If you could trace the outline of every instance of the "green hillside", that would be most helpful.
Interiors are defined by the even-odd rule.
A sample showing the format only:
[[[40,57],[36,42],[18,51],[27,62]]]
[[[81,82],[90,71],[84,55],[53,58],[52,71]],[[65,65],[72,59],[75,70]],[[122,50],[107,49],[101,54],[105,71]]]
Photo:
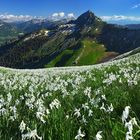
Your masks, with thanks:
[[[0,45],[4,44],[5,42],[9,42],[10,44],[10,40],[15,39],[16,39],[21,31],[22,30],[20,30],[16,27],[13,25],[0,21]]]
[[[140,60],[140,53],[137,53],[126,58],[102,64],[89,66],[54,68],[31,70],[15,70],[1,67],[0,70],[0,139],[3,140],[56,140],[72,140],[76,139],[81,140],[98,140],[99,138],[105,140],[124,140],[131,137],[136,140],[140,140]],[[66,54],[73,54],[69,50]],[[85,42],[90,46],[89,42]]]
[[[102,45],[91,40],[86,39],[83,41],[81,41],[80,46],[79,48],[75,50],[76,49],[69,49],[65,50],[61,53],[54,59],[49,63],[45,66],[48,67],[52,67],[67,66],[71,66],[78,65],[76,66],[89,65],[96,64],[100,62],[106,58],[110,56],[112,55],[110,54],[117,55],[117,53],[106,52],[106,48]]]
[[[56,28],[38,30],[31,33],[26,34],[17,40],[11,42],[4,45],[0,47],[0,66],[21,69],[27,68],[29,69],[49,67],[73,66],[90,65],[108,61],[117,56],[118,55],[128,52],[139,47],[140,43],[140,30],[133,30],[123,26],[118,26],[114,24],[109,24],[103,21],[95,15],[91,11],[87,11],[81,15],[75,20],[58,24],[54,27]],[[40,25],[45,24],[44,22]]]

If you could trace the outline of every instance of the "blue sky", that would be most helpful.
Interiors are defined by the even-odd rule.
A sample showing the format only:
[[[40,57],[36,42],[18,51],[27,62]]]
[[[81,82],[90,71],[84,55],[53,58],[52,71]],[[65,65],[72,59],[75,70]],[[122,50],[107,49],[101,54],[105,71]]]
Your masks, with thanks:
[[[92,10],[96,15],[101,17],[109,22],[122,23],[140,23],[140,0],[0,0],[0,15],[2,15],[6,13],[8,14],[15,15],[23,15],[40,16],[47,17],[53,14],[53,13],[64,12],[65,14],[72,13],[77,17],[78,16],[84,12],[88,10]]]

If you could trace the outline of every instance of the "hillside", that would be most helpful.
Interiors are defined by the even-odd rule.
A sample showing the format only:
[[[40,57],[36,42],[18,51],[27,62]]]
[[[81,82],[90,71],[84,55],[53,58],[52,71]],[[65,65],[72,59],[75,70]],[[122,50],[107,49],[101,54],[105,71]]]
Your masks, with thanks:
[[[21,39],[18,37],[24,36],[22,35],[27,34],[37,31],[44,29],[56,29],[59,25],[67,23],[70,19],[65,19],[57,21],[54,21],[50,19],[40,19],[36,18],[38,19],[33,19],[28,21],[16,22],[7,22],[3,20],[0,20],[0,45],[6,44],[6,45],[10,43],[10,42],[14,42],[16,40]]]
[[[129,24],[124,26],[128,27],[127,28],[131,29],[135,29],[135,30],[139,29],[140,31],[140,24]]]
[[[65,50],[61,53],[59,55],[46,65],[46,67],[51,67],[68,66],[72,66],[77,65],[75,66],[90,65],[98,63],[96,62],[101,62],[106,59],[110,57],[114,57],[117,56],[117,53],[110,52],[106,52],[106,47],[105,49],[104,45],[94,42],[96,41],[88,40],[83,40],[81,43],[81,48],[77,50]]]
[[[140,107],[140,60],[140,52],[135,52],[134,54],[128,57],[110,62],[91,66],[72,67],[54,68],[31,70],[19,70],[0,67],[0,117],[0,139],[5,140],[14,139],[30,139],[43,140],[47,139],[52,140],[58,139],[59,140],[85,139],[90,140],[96,139],[100,137],[104,140],[123,140],[130,137],[136,140],[140,140]]]
[[[137,53],[140,53],[140,47],[139,47],[135,49],[123,54],[116,57],[111,60],[116,60],[128,57],[129,56],[133,55]]]
[[[87,11],[76,19],[68,22],[58,23],[55,27],[47,29],[43,29],[29,33],[14,42],[5,45],[0,48],[0,65],[13,68],[30,68],[28,69],[36,68],[40,68],[58,66],[56,67],[67,66],[78,66],[91,64],[95,64],[107,61],[115,57],[120,54],[127,52],[139,47],[140,43],[140,30],[134,30],[111,24],[104,22],[93,13],[91,11]],[[43,26],[44,24],[39,25]],[[26,26],[29,27],[31,26]]]
[[[13,24],[20,30],[21,30],[26,33],[31,33],[39,30],[46,29],[55,29],[60,25],[67,23],[70,19],[63,19],[56,21],[49,19],[33,19],[25,22],[17,23]]]
[[[6,23],[2,21],[0,21],[0,45],[4,44],[4,43],[9,41],[10,42],[9,40],[16,39],[18,37],[19,33],[21,33],[19,29],[17,27],[10,24]]]

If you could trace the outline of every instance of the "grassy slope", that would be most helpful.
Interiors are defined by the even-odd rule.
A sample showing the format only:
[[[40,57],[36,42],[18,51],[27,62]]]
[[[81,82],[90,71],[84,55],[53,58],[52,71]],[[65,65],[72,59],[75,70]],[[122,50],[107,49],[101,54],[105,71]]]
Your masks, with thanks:
[[[85,40],[81,43],[83,43],[83,52],[78,61],[78,65],[89,65],[98,63],[101,59],[102,61],[102,58],[106,55],[104,46],[101,45],[96,43],[96,42]]]
[[[78,129],[81,127],[81,131],[85,134],[84,139],[90,140],[94,140],[95,136],[98,131],[103,131],[102,134],[103,140],[125,140],[125,137],[127,130],[121,120],[122,113],[126,105],[127,106],[131,106],[129,121],[132,117],[136,117],[139,125],[140,113],[140,60],[140,54],[130,56],[128,59],[118,60],[114,62],[92,66],[82,67],[78,67],[56,68],[40,70],[15,70],[0,68],[0,86],[1,108],[6,109],[3,114],[1,111],[0,124],[0,139],[4,140],[13,139],[21,139],[21,135],[25,134],[29,131],[26,127],[28,127],[32,130],[37,129],[37,134],[43,138],[43,140],[47,139],[50,140],[73,140],[77,134]],[[140,139],[139,131],[139,126],[134,126],[133,135],[136,140]],[[25,129],[23,133],[19,131],[19,126],[22,120],[26,123]],[[110,113],[101,109],[104,103],[105,110],[112,104],[114,109]],[[76,114],[75,109],[79,109],[80,114],[79,118]],[[39,112],[43,113],[39,116],[35,114]],[[49,109],[49,114],[43,109]],[[90,117],[89,114],[90,111],[94,112]],[[50,105],[54,105],[55,106],[51,109]],[[12,107],[16,107],[13,111]],[[106,98],[106,100],[104,99],[103,94]]]
[[[82,44],[82,48],[81,46],[78,50],[74,50],[70,49],[72,50],[69,49],[65,50],[53,60],[48,64],[47,63],[46,67],[63,66],[70,66],[75,65],[79,66],[84,65],[90,65],[98,63],[104,59],[112,55],[114,53],[110,52],[106,52],[106,50],[104,46],[93,41],[87,40],[83,40],[81,44]]]

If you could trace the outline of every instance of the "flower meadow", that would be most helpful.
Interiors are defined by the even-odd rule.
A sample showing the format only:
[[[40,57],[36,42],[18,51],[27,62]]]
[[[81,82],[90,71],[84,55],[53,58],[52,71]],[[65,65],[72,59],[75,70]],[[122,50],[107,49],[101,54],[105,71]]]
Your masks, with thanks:
[[[55,68],[32,70],[17,70],[1,67],[0,70],[0,140],[135,140],[140,140],[140,61],[140,54],[136,54],[126,58],[92,66],[71,67],[61,68]]]

